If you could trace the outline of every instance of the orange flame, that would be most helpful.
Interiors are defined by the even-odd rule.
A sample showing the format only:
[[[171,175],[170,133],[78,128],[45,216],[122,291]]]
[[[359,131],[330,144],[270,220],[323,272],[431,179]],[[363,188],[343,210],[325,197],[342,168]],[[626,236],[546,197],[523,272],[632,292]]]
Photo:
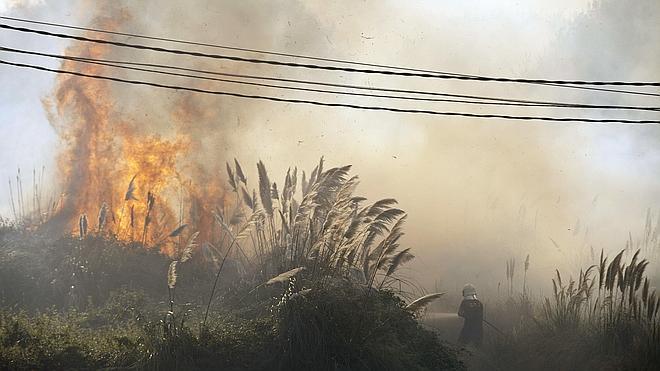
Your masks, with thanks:
[[[134,240],[152,243],[163,240],[170,231],[183,222],[200,231],[200,238],[209,240],[214,236],[212,212],[216,204],[222,204],[225,193],[219,179],[218,166],[191,160],[191,150],[196,143],[187,132],[185,123],[208,113],[197,112],[191,99],[182,98],[169,115],[173,123],[167,123],[168,130],[174,128],[174,133],[166,137],[157,133],[145,133],[142,127],[149,127],[146,122],[128,122],[115,106],[118,99],[111,82],[66,75],[59,75],[52,102],[45,102],[57,109],[51,112],[51,122],[66,146],[57,160],[65,194],[64,202],[56,219],[68,230],[75,230],[79,215],[88,214],[90,221],[90,231],[95,229],[95,217],[104,202],[109,206],[109,213],[104,230],[123,240]],[[104,58],[113,51],[107,45],[75,43],[67,49],[67,54],[93,58]],[[101,75],[111,75],[116,72],[102,66],[65,61],[62,69]],[[94,23],[99,28],[115,30],[130,17],[121,12],[120,16],[97,18]],[[154,194],[157,199],[150,209],[148,204],[148,193]],[[132,197],[127,197],[127,189],[134,178]],[[192,209],[189,214],[183,212],[184,204]]]

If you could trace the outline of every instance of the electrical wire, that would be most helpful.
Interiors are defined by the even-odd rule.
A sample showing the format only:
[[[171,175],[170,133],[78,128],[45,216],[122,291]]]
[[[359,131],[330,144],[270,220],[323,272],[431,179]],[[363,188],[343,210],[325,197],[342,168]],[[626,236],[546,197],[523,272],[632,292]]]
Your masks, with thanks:
[[[90,32],[144,39],[147,40],[162,41],[174,43],[215,48],[227,50],[279,56],[294,58],[354,65],[390,69],[404,71],[430,73],[445,75],[465,76],[476,77],[477,75],[454,73],[449,72],[389,65],[345,60],[296,54],[231,46],[198,42],[169,38],[105,30],[101,29],[68,25],[64,24],[4,16],[0,16],[1,19],[24,23],[44,25],[59,28],[79,30]],[[585,86],[561,85],[547,83],[543,83],[539,85],[561,87],[575,89],[634,95],[660,97],[660,94],[646,92],[615,89],[600,88]]]
[[[562,85],[566,84],[575,85],[600,85],[623,86],[660,86],[660,82],[603,81],[565,80],[530,79],[520,79],[496,77],[450,75],[443,75],[427,73],[407,72],[401,72],[343,67],[309,64],[262,59],[247,58],[217,54],[204,53],[178,49],[173,49],[121,42],[112,41],[58,33],[0,24],[0,28],[5,29],[54,37],[123,47],[192,56],[251,63],[313,69],[358,73],[431,78],[497,82],[551,84]]]
[[[244,94],[240,93],[214,90],[209,90],[190,87],[163,84],[139,80],[132,80],[101,75],[89,74],[34,65],[0,60],[0,64],[37,70],[117,82],[162,88],[224,96],[229,96],[241,98],[265,100],[269,101],[331,107],[339,107],[366,110],[416,114],[495,119],[518,120],[530,120],[560,122],[605,123],[630,124],[660,124],[660,120],[643,120],[609,119],[577,118],[565,117],[500,115],[494,114],[479,114],[463,112],[440,111],[396,108],[383,106],[370,106],[342,103],[336,103],[284,98],[269,96]]]
[[[166,75],[222,82],[271,88],[344,95],[406,100],[434,102],[441,102],[482,105],[509,106],[565,108],[600,109],[652,111],[660,111],[660,107],[596,105],[550,102],[523,101],[519,103],[471,101],[451,99],[426,98],[358,93],[287,86],[250,82],[216,78],[194,75],[151,70],[137,67],[128,67],[124,65],[137,65],[161,68],[171,68],[182,69],[199,73],[209,73],[211,72],[165,65],[120,61],[73,56],[65,56],[11,48],[0,47],[0,51],[32,55],[91,64],[107,66],[121,69]],[[236,74],[228,74],[216,72],[213,74],[226,75],[244,78],[271,79],[262,77]],[[281,79],[271,78],[291,82],[310,84],[310,82],[303,80]],[[355,88],[350,85],[339,85],[345,88]],[[464,96],[470,98],[482,98],[484,97]],[[407,91],[418,95],[418,91]]]

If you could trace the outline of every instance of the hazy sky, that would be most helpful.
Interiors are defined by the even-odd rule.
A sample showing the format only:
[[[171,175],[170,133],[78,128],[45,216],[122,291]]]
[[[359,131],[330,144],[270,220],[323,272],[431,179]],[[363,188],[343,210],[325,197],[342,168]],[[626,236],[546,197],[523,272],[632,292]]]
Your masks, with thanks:
[[[287,166],[296,165],[309,169],[323,154],[331,165],[351,164],[362,180],[361,193],[370,198],[395,197],[410,214],[406,240],[420,257],[413,267],[426,273],[421,280],[496,282],[503,276],[504,259],[512,257],[522,260],[528,252],[543,276],[559,263],[575,269],[578,255],[583,260],[590,245],[614,251],[642,227],[647,208],[659,211],[660,132],[657,128],[614,125],[557,124],[417,116],[253,102],[149,91],[156,108],[178,99],[190,99],[198,107],[214,107],[220,114],[199,124],[204,150],[251,164],[263,158],[275,177],[281,178]],[[147,4],[127,1],[0,1],[0,14],[81,25],[109,9],[124,9],[132,16],[125,26],[142,33],[241,46],[464,73],[524,77],[608,80],[660,80],[660,6],[658,1],[556,1],[244,1],[160,1]],[[0,66],[0,215],[8,215],[7,179],[21,169],[45,166],[52,170],[59,143],[41,102],[53,92],[54,75]],[[591,103],[657,105],[659,101],[549,88],[437,81],[416,81],[318,73],[316,79],[339,79],[343,82],[445,91]],[[2,30],[0,44],[62,53],[67,43]],[[145,87],[113,87],[129,109],[119,113],[134,117],[157,110],[129,103],[145,94]],[[433,109],[573,116],[573,111],[492,109],[437,104]],[[291,71],[286,76],[309,77],[309,72]],[[593,112],[592,117],[634,117]],[[359,99],[342,98],[347,102],[366,103]],[[658,115],[634,115],[658,120]],[[231,65],[227,69],[248,69]]]

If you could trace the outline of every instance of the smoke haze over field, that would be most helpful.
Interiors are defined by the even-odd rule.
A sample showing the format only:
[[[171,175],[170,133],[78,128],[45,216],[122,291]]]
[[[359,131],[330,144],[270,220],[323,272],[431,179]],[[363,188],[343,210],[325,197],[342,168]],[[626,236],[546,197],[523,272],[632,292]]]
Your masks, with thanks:
[[[556,266],[574,271],[591,263],[592,250],[613,252],[624,248],[630,232],[634,240],[641,239],[648,208],[656,219],[660,209],[660,129],[654,126],[564,124],[473,119],[372,112],[244,100],[60,77],[44,100],[58,139],[40,149],[44,159],[60,153],[59,180],[71,198],[70,218],[82,210],[94,215],[102,202],[110,202],[107,193],[125,189],[135,172],[163,184],[162,192],[177,195],[169,180],[195,183],[198,198],[223,203],[224,162],[235,157],[249,170],[248,179],[255,184],[254,164],[261,158],[279,185],[289,165],[309,171],[322,155],[332,166],[350,164],[362,181],[359,191],[371,200],[393,196],[409,214],[404,243],[414,248],[415,259],[409,274],[429,288],[455,289],[467,281],[494,289],[504,278],[504,260],[516,257],[520,265],[528,253],[531,261],[530,279],[545,281]],[[319,2],[250,1],[68,2],[73,14],[65,22],[129,32],[303,54],[484,75],[569,79],[658,81],[660,70],[660,5],[654,0],[624,2],[606,1],[542,1],[534,3],[457,1],[439,2]],[[544,87],[369,76],[267,67],[78,44],[68,45],[68,54],[192,66],[225,72],[259,74],[379,86],[586,103],[657,105],[653,99]],[[363,99],[235,86],[167,77],[167,81],[189,86],[299,98],[363,104]],[[493,108],[439,104],[425,106],[444,110],[564,116],[580,115],[572,110]],[[23,130],[2,121],[1,155],[19,159],[34,149],[3,148]],[[657,118],[656,114],[592,113],[590,117]],[[0,174],[5,180],[21,162],[0,159]],[[113,71],[112,75],[164,81],[162,77]],[[420,105],[382,100],[375,103],[410,108]],[[16,72],[2,66],[2,81]],[[2,43],[19,45],[3,34]],[[89,67],[92,72],[107,73],[102,67]],[[46,94],[34,93],[34,105]],[[160,149],[169,154],[151,158]],[[155,171],[145,176],[145,166]],[[14,8],[0,6],[0,12]]]

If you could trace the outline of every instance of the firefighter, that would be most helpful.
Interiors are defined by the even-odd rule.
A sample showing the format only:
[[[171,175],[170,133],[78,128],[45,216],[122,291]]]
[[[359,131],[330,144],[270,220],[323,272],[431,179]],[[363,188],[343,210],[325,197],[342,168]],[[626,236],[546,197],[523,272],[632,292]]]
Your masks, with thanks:
[[[471,284],[466,284],[463,289],[463,298],[458,311],[458,315],[464,319],[464,324],[458,340],[460,343],[465,345],[470,344],[477,346],[481,345],[483,336],[483,305],[477,298],[476,288]]]

